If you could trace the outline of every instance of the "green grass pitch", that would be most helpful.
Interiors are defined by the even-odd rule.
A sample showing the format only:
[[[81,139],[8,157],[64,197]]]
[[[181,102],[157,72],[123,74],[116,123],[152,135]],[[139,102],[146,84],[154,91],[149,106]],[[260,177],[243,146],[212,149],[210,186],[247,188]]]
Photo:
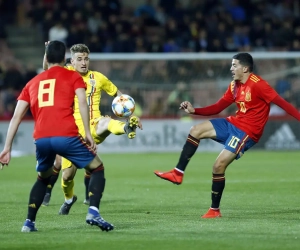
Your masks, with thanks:
[[[210,205],[211,171],[213,162],[219,153],[197,153],[188,166],[183,184],[178,187],[153,175],[153,170],[168,170],[174,167],[180,154],[119,154],[102,156],[105,166],[107,183],[101,206],[101,213],[104,218],[115,225],[115,230],[108,233],[85,224],[87,206],[82,203],[84,198],[83,170],[78,170],[75,182],[75,192],[79,198],[68,216],[58,216],[59,207],[64,202],[59,180],[54,188],[50,207],[41,207],[36,224],[39,231],[35,233],[21,233],[20,230],[26,216],[29,191],[36,177],[35,168],[35,160],[33,156],[13,158],[10,165],[0,172],[0,226],[0,249],[31,249],[80,250],[84,249],[131,250],[140,249],[144,250],[189,249],[239,250],[278,249],[283,250],[300,249],[300,152],[267,152],[249,151],[239,160],[230,165],[226,173],[226,185],[221,205],[222,218],[212,219],[201,219],[200,216],[206,212]]]

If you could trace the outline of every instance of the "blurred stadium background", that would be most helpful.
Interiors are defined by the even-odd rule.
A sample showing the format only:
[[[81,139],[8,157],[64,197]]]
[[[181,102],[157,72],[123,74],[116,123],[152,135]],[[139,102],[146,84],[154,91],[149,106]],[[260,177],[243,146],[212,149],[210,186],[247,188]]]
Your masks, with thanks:
[[[0,125],[0,141],[2,145],[7,127],[7,121],[12,115],[20,89],[41,70],[45,40],[63,40],[68,48],[75,43],[86,43],[92,52],[90,68],[101,72],[114,82],[122,92],[132,95],[137,103],[136,114],[143,118],[145,130],[138,134],[137,140],[129,141],[122,137],[111,137],[104,145],[104,150],[115,150],[119,144],[120,151],[124,151],[124,144],[130,151],[180,151],[189,128],[193,123],[198,122],[178,111],[178,104],[183,100],[189,100],[196,106],[207,106],[219,99],[231,79],[230,70],[231,56],[238,51],[252,52],[255,60],[255,72],[267,79],[280,95],[300,109],[300,59],[300,1],[258,0],[245,1],[239,0],[88,0],[68,0],[64,1],[52,0],[0,0],[0,117],[2,121]],[[297,124],[279,108],[273,105],[265,134],[257,148],[284,150],[300,149],[300,132]],[[17,149],[25,151],[24,141],[31,140],[32,121],[24,124],[18,135],[21,139],[16,141]],[[101,107],[103,114],[112,115],[110,104],[113,98],[103,93]],[[219,150],[219,146],[209,143],[201,145],[200,150]],[[219,115],[224,116],[236,112],[233,106]],[[177,135],[172,138],[165,139],[168,133]],[[27,118],[31,118],[30,112]]]

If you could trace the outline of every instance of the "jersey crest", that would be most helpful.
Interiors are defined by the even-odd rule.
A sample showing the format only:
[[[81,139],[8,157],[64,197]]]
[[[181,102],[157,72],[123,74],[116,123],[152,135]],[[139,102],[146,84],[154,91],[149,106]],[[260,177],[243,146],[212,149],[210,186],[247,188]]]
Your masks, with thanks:
[[[93,86],[97,83],[96,82],[94,78],[94,75],[95,74],[91,73],[89,75],[90,80],[89,81],[92,86]]]
[[[245,97],[245,101],[249,102],[250,100],[251,102],[251,92],[248,90],[246,93]]]

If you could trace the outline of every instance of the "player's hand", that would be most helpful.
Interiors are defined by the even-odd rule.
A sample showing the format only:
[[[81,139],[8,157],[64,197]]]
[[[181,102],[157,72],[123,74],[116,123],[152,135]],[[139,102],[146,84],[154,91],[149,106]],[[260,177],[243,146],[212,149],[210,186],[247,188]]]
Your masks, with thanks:
[[[47,41],[46,43],[45,41],[45,47],[47,47],[50,42],[51,41]]]
[[[10,150],[3,150],[0,154],[0,164],[1,162],[0,169],[2,170],[4,166],[9,164],[11,158],[11,154]]]
[[[187,101],[185,101],[181,103],[179,109],[183,109],[186,113],[191,114],[192,114],[196,111],[195,110],[191,103]]]
[[[85,139],[87,143],[88,143],[90,148],[95,152],[97,151],[97,145],[90,134],[88,136],[87,134]]]

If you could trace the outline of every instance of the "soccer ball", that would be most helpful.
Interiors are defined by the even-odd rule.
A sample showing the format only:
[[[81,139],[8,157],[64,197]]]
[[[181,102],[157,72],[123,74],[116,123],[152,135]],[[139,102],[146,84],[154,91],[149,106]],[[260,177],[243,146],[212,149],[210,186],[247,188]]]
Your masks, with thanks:
[[[121,118],[125,117],[129,117],[134,112],[135,108],[135,103],[134,99],[130,96],[125,94],[122,94],[122,95],[115,97],[112,103],[112,110],[116,116]]]

